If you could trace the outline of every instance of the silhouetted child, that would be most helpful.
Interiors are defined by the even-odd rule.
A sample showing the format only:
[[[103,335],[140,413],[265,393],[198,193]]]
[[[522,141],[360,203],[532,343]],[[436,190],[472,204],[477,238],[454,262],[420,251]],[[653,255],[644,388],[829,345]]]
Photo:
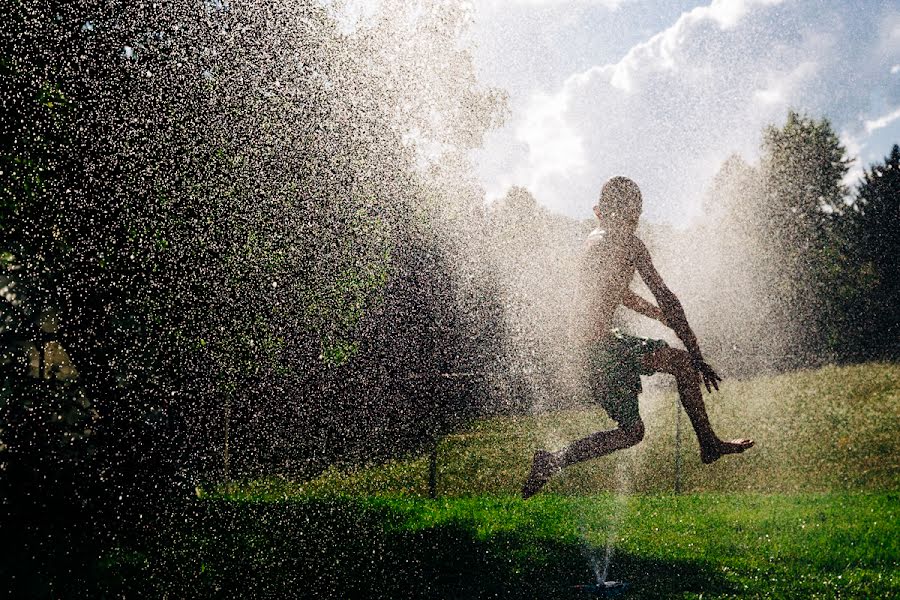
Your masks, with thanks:
[[[641,391],[640,376],[663,372],[675,375],[680,398],[698,438],[702,462],[709,464],[726,454],[740,453],[753,446],[753,440],[741,439],[725,442],[716,436],[709,421],[702,397],[701,380],[709,392],[721,379],[705,361],[679,301],[664,283],[653,265],[647,248],[635,234],[642,206],[641,192],[633,181],[624,177],[614,177],[603,186],[600,198],[593,210],[600,224],[588,237],[584,245],[579,296],[580,352],[592,396],[618,425],[616,429],[597,432],[576,441],[558,452],[539,450],[535,453],[530,473],[521,493],[524,499],[538,492],[553,475],[570,465],[595,458],[635,445],[643,439],[645,430],[638,411],[638,396]],[[672,328],[688,350],[670,348],[665,342],[630,336],[611,328],[613,314],[619,304]],[[628,288],[636,270],[657,301],[657,306],[640,297]]]

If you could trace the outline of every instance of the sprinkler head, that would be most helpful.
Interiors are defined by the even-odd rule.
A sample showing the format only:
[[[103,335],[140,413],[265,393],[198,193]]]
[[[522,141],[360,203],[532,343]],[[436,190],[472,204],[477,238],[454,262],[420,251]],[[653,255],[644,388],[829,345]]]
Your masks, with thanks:
[[[597,596],[608,598],[616,597],[623,593],[628,587],[627,583],[623,581],[607,581],[594,584],[578,585],[574,587],[579,590]]]

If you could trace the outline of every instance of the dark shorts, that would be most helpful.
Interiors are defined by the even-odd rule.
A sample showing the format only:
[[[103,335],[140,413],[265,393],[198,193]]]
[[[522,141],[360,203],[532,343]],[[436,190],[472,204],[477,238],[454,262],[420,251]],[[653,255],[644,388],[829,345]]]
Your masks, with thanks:
[[[626,427],[639,421],[638,396],[642,389],[640,376],[654,374],[643,366],[643,358],[656,350],[669,347],[667,342],[627,335],[616,329],[611,331],[608,338],[588,343],[587,354],[590,394],[620,426]]]

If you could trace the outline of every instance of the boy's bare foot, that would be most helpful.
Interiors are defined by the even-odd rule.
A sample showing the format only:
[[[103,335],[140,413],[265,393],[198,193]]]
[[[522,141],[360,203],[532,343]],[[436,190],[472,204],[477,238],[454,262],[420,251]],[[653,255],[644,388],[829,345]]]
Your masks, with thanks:
[[[754,445],[754,441],[750,439],[736,439],[729,442],[718,440],[715,445],[711,445],[701,446],[701,459],[704,464],[709,464],[717,460],[727,454],[734,454],[741,453],[750,448]]]
[[[547,483],[554,473],[558,470],[555,459],[551,453],[545,450],[537,450],[534,455],[531,470],[522,490],[522,498],[527,499],[535,494]]]

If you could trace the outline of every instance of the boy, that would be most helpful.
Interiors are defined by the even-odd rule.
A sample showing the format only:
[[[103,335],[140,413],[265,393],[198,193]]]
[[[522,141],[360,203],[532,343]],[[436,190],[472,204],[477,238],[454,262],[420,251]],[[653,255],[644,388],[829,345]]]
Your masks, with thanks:
[[[703,359],[696,338],[687,321],[681,304],[664,283],[653,265],[647,248],[635,235],[641,210],[642,198],[638,186],[626,177],[614,177],[603,186],[599,202],[592,208],[601,225],[588,236],[584,246],[581,279],[579,323],[585,323],[581,342],[591,393],[618,425],[616,429],[597,432],[574,442],[556,453],[538,449],[534,456],[531,470],[521,494],[526,499],[538,492],[553,475],[570,465],[595,458],[635,445],[643,439],[644,429],[638,410],[638,395],[641,390],[640,376],[663,372],[675,375],[680,399],[696,433],[700,446],[701,460],[708,465],[726,454],[742,453],[755,443],[747,438],[723,442],[716,436],[708,419],[702,397],[701,380],[708,392],[718,388],[719,377]],[[672,328],[687,350],[672,349],[663,341],[631,337],[611,328],[613,314],[619,304]],[[632,292],[628,287],[636,270],[657,301],[656,306]]]

